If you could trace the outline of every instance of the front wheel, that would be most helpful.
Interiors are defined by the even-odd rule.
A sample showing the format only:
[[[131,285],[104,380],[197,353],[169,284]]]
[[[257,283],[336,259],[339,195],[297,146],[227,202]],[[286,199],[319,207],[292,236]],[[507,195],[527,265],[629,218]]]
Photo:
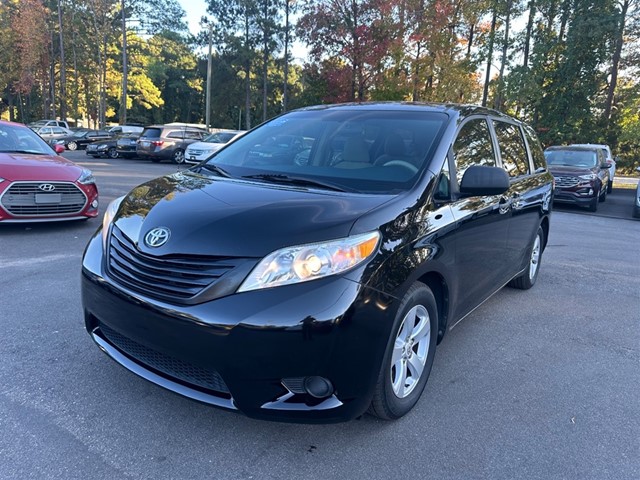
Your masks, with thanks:
[[[398,309],[376,385],[369,413],[382,419],[390,420],[400,418],[413,408],[424,390],[434,359],[438,328],[437,304],[431,290],[423,283],[417,282],[409,288]]]
[[[118,158],[119,155],[115,147],[112,147],[108,149],[107,154],[109,158],[114,159]]]
[[[599,197],[596,195],[590,203],[588,207],[588,210],[591,212],[596,212],[598,209]]]
[[[513,279],[509,282],[508,286],[515,288],[526,290],[531,288],[536,282],[539,271],[540,264],[542,256],[544,241],[544,232],[541,225],[538,230],[529,252],[529,261],[528,268],[519,276]]]
[[[613,182],[614,181],[610,180],[607,185],[607,193],[612,193],[613,183]]]

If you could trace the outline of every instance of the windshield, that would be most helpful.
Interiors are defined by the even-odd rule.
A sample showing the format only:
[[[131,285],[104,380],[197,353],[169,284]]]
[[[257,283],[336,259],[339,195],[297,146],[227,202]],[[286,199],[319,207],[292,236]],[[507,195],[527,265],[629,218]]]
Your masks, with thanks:
[[[76,137],[81,138],[86,136],[89,132],[88,130],[80,130],[82,131],[77,131],[73,133],[73,136]]]
[[[597,163],[597,152],[590,150],[579,150],[568,149],[566,150],[546,150],[545,155],[548,165],[579,167],[584,167],[588,168],[595,167]]]
[[[4,124],[0,124],[0,152],[14,152],[53,155],[55,154],[48,144],[29,128]]]
[[[368,110],[359,108],[312,110],[294,112],[275,118],[234,141],[206,162],[221,168],[231,176],[249,178],[260,181],[322,187],[324,185],[351,191],[367,193],[393,193],[411,188],[427,166],[448,117],[442,113],[419,111]]]
[[[202,142],[213,143],[226,143],[232,139],[236,134],[231,132],[219,132],[210,135],[204,138]]]

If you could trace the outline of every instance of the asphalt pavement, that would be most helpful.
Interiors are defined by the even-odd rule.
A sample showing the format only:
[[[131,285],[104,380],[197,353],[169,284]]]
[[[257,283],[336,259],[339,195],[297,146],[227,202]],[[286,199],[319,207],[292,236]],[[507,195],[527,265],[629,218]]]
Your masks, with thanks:
[[[475,479],[638,479],[640,470],[640,221],[632,220],[625,204],[633,190],[615,190],[595,215],[572,208],[556,209],[552,217],[551,233],[536,286],[527,292],[504,288],[449,333],[437,350],[432,374],[423,396],[413,411],[397,422],[386,422],[366,416],[352,422],[330,425],[297,425],[258,421],[190,401],[140,379],[103,355],[84,330],[80,296],[80,257],[90,235],[100,226],[99,218],[85,222],[0,226],[0,479],[201,479],[397,479],[402,478]],[[92,169],[97,177],[103,210],[107,202],[147,179],[177,170],[178,166],[133,160],[89,159],[81,151],[66,155]]]

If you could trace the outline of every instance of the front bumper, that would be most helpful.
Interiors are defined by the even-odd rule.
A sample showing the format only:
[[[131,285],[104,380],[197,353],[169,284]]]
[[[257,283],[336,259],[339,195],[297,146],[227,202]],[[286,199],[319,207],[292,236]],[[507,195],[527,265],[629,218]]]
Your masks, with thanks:
[[[129,370],[158,385],[195,400],[232,410],[238,410],[251,417],[284,421],[321,422],[345,421],[363,414],[370,404],[398,301],[339,276],[302,284],[235,294],[197,305],[175,305],[144,297],[115,284],[103,271],[102,238],[97,233],[88,245],[83,262],[82,293],[86,328],[105,353]],[[282,379],[298,379],[310,376],[320,376],[330,380],[335,388],[334,395],[320,400],[288,389]]]
[[[589,205],[598,195],[598,187],[595,185],[584,185],[582,186],[566,189],[556,186],[554,194],[554,203],[564,203],[585,206]]]

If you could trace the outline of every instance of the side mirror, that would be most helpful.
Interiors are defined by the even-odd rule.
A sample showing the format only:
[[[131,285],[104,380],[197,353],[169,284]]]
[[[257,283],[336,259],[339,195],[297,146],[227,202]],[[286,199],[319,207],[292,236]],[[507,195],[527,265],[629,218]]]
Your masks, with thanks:
[[[65,151],[65,147],[63,145],[59,144],[55,144],[53,147],[53,148],[56,153],[56,154],[60,154],[64,152]]]
[[[600,166],[601,169],[609,169],[610,166],[606,163],[602,163]]]
[[[498,167],[480,166],[470,166],[464,173],[460,186],[460,193],[466,196],[473,196],[496,195],[502,194],[508,190],[510,186],[509,176],[504,169]]]

